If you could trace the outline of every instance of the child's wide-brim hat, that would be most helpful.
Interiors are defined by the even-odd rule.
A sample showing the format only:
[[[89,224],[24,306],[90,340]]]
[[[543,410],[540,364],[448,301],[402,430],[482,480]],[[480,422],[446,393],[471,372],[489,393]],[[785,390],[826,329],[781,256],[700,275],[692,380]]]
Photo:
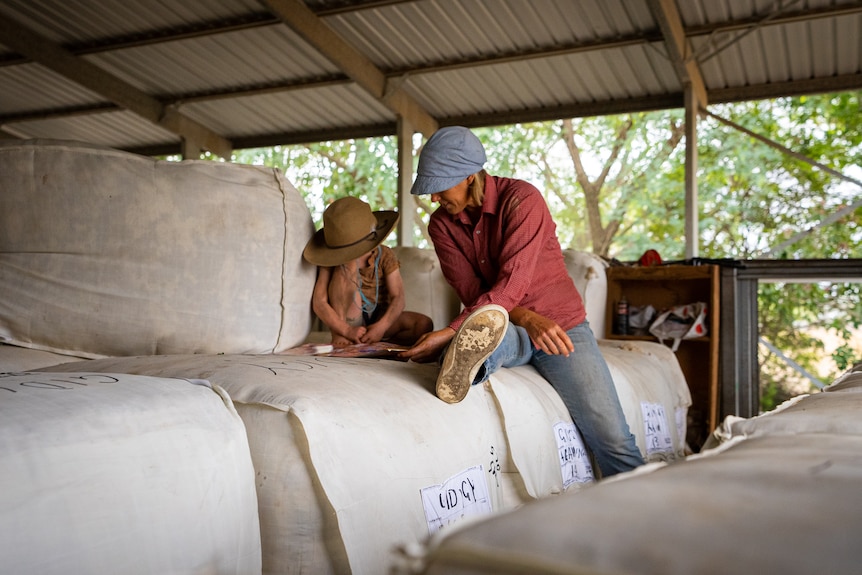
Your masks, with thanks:
[[[366,202],[352,197],[344,197],[335,201],[326,208],[323,215],[323,227],[314,234],[305,247],[303,255],[308,262],[318,266],[331,267],[343,264],[355,259],[372,250],[380,244],[392,230],[398,221],[399,215],[394,211],[372,211]]]

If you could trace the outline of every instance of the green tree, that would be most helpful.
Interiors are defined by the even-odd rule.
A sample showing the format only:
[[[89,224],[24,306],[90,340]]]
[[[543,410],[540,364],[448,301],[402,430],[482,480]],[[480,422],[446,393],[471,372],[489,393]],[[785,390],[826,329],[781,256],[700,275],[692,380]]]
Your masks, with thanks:
[[[279,168],[302,194],[319,227],[323,209],[334,200],[346,196],[356,196],[369,203],[373,209],[390,209],[397,204],[397,182],[394,176],[397,169],[397,155],[395,139],[391,136],[361,140],[334,141],[292,146],[277,146],[270,148],[239,150],[233,154],[232,161]]]
[[[700,123],[698,189],[701,200],[701,236],[704,253],[711,257],[755,258],[771,247],[777,246],[800,231],[812,228],[826,217],[845,207],[854,196],[858,199],[860,190],[794,156],[785,154],[731,127],[723,125],[710,118]],[[848,109],[859,109],[859,93],[846,95],[805,98],[743,103],[717,107],[717,114],[731,119],[749,129],[779,143],[799,155],[808,157],[841,173],[853,167],[860,151],[859,120],[848,113]],[[859,210],[833,224],[821,227],[783,252],[771,256],[796,259],[824,257],[860,257]]]
[[[814,230],[770,257],[794,259],[819,258],[862,258],[862,209],[857,209],[829,225],[818,224],[862,197],[860,187],[844,181],[794,155],[786,154],[712,118],[700,123],[700,142],[701,170],[698,176],[701,205],[701,229],[702,253],[708,257],[756,258],[805,230]],[[761,284],[759,291],[759,335],[780,350],[788,350],[793,360],[827,384],[861,354],[850,346],[851,331],[862,323],[860,284],[780,284]],[[718,107],[716,113],[775,141],[796,153],[843,173],[853,168],[860,152],[859,97],[858,93],[746,103]],[[761,407],[766,411],[794,394],[814,389],[810,381],[800,376],[779,357],[761,345]],[[845,342],[833,354],[837,371],[816,372],[824,351],[823,332],[837,336]]]

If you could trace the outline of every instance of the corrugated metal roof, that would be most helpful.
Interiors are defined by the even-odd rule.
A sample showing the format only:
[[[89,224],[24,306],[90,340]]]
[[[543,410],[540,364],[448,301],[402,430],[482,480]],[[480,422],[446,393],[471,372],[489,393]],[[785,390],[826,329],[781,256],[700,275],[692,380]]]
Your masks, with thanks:
[[[199,0],[183,3],[160,0],[0,0],[0,136],[72,139],[155,153],[179,152],[182,140],[193,136],[184,123],[162,121],[169,112],[177,112],[201,132],[236,147],[394,133],[398,115],[407,117],[419,129],[454,123],[474,126],[682,106],[685,81],[704,86],[709,103],[862,88],[862,0],[475,0]],[[670,31],[678,21],[686,36],[676,44]],[[674,50],[687,54],[677,61]]]

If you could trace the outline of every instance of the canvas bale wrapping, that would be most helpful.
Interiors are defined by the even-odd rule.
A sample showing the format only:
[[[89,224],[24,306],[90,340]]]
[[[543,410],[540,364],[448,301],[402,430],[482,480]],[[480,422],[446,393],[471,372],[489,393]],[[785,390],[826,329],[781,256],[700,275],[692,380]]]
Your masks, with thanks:
[[[33,349],[12,345],[0,344],[0,373],[9,372],[19,372],[48,367],[54,365],[74,361],[78,361],[82,358]]]
[[[655,342],[627,342],[600,340],[599,348],[608,366],[627,423],[645,460],[649,462],[674,461],[685,457],[686,416],[691,403],[691,395],[678,361],[670,349]],[[563,491],[559,474],[559,461],[549,467],[536,461],[556,460],[556,448],[548,421],[571,422],[571,417],[559,396],[545,379],[530,365],[500,370],[492,375],[489,382],[502,411],[514,465],[520,471],[528,492],[532,497],[539,498]],[[644,404],[664,414],[664,418],[644,416]],[[651,442],[655,437],[668,439],[669,443],[656,449]],[[663,429],[654,429],[659,423]],[[534,462],[526,466],[525,460]]]
[[[687,414],[692,402],[690,390],[676,356],[669,348],[655,342],[637,341],[599,340],[599,348],[609,368],[627,422],[646,461],[671,461],[684,458],[686,449]],[[649,416],[645,415],[645,410],[651,412]],[[664,443],[669,438],[670,444]]]
[[[173,353],[261,353],[289,348],[301,342],[308,332],[311,314],[309,302],[314,280],[314,267],[303,263],[300,252],[313,231],[311,217],[299,193],[275,169],[201,161],[168,162],[83,144],[39,140],[0,144],[0,294],[0,341],[38,349],[87,357]]]
[[[553,431],[556,422],[572,422],[563,403],[551,386],[530,366],[499,370],[483,385],[473,386],[463,402],[450,406],[433,395],[438,366],[385,360],[266,355],[176,355],[101,359],[50,367],[54,371],[86,369],[99,372],[207,379],[228,391],[246,427],[256,473],[265,573],[385,573],[394,545],[416,543],[429,533],[419,495],[422,488],[436,485],[469,467],[482,464],[495,511],[512,509],[532,499],[563,491],[559,454]],[[643,400],[663,404],[668,412],[690,400],[676,358],[667,348],[652,342],[639,351],[601,346],[612,368],[627,377],[616,383],[627,418],[636,419]],[[645,444],[644,426],[631,425],[640,447]],[[639,373],[645,380],[640,384],[631,383]]]
[[[862,528],[862,514],[858,512],[859,486],[862,476],[862,437],[853,435],[804,434],[765,436],[738,440],[673,465],[655,463],[590,487],[588,493],[570,493],[529,503],[514,511],[434,538],[425,549],[391,574],[456,575],[502,573],[611,573],[681,575],[696,573],[780,573],[784,575],[819,573],[854,575],[859,572],[858,534]]]
[[[529,455],[537,445],[507,436],[502,423],[506,418],[489,386],[474,386],[463,401],[451,406],[433,395],[438,366],[385,360],[266,355],[179,355],[99,359],[51,367],[57,370],[131,373],[162,377],[205,378],[227,390],[246,426],[256,476],[263,552],[263,573],[386,573],[396,545],[417,543],[429,534],[420,492],[469,468],[481,464],[493,511],[512,509],[532,498],[524,488],[524,475],[534,479],[530,488],[541,495],[560,491],[559,463],[554,456],[540,460]],[[534,409],[534,426],[547,431],[547,438],[553,446],[552,426],[566,410],[548,383],[515,377],[509,384],[544,397],[549,410]],[[509,444],[526,449],[516,457],[509,452]]]
[[[705,449],[711,449],[738,437],[751,437],[781,434],[791,435],[804,434],[817,434],[862,435],[862,420],[858,417],[862,409],[862,385],[856,386],[848,385],[853,379],[846,374],[821,392],[794,397],[784,402],[772,410],[750,418],[727,416],[711,434],[704,446]]]
[[[841,392],[848,391],[853,392],[862,391],[862,362],[858,362],[828,386],[822,390],[826,392]]]
[[[461,303],[454,290],[445,279],[436,254],[433,250],[413,247],[397,247],[392,249],[400,261],[400,271],[404,285],[406,310],[422,313],[431,318],[435,329],[442,329],[461,312]]]
[[[260,537],[253,469],[244,427],[226,392],[207,383],[119,374],[36,372],[0,375],[0,532],[0,573],[67,574],[71,573],[178,574],[260,572]]]
[[[605,308],[607,300],[607,264],[597,255],[577,250],[567,249],[562,251],[568,274],[573,281],[581,296],[585,306],[587,319],[596,338],[603,338],[605,331]]]

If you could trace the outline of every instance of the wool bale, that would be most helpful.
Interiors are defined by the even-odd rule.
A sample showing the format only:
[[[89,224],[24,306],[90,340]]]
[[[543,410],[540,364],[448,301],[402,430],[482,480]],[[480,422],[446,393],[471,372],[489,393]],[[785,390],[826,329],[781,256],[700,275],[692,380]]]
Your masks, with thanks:
[[[461,303],[454,290],[445,279],[436,254],[433,250],[413,247],[396,247],[392,249],[398,258],[405,291],[405,309],[425,314],[432,319],[435,329],[442,329],[461,312]]]
[[[389,572],[399,575],[459,575],[491,573],[616,573],[664,575],[760,573],[790,575],[821,573],[856,575],[862,556],[858,542],[862,519],[858,505],[862,466],[862,435],[808,434],[763,436],[739,440],[672,465],[657,463],[577,491],[528,503],[514,511],[487,518],[437,536],[408,555]]]
[[[175,353],[261,353],[283,350],[303,342],[311,324],[310,298],[315,275],[314,267],[304,263],[300,253],[314,229],[310,214],[297,190],[276,169],[206,161],[168,162],[81,143],[33,140],[0,142],[0,333],[0,341],[57,353],[89,357]]]
[[[263,552],[263,570],[267,573],[378,573],[385,572],[395,545],[417,543],[437,528],[450,529],[450,518],[427,516],[440,510],[429,508],[423,495],[438,493],[439,503],[452,479],[487,485],[482,510],[488,513],[512,509],[530,500],[583,486],[582,476],[573,484],[565,473],[578,468],[568,457],[576,450],[554,435],[572,421],[556,391],[530,366],[500,370],[484,385],[474,386],[460,404],[448,405],[433,395],[438,366],[376,359],[355,359],[281,355],[175,355],[88,360],[82,364],[93,372],[130,373],[160,377],[205,378],[227,390],[245,424],[256,473]],[[639,393],[650,402],[663,402],[671,411],[678,383],[671,368],[657,368],[646,384],[621,394],[624,398]],[[672,354],[617,351],[634,355],[630,365],[657,363],[676,365]],[[645,427],[632,426],[641,446],[645,441]],[[80,369],[81,362],[51,367],[59,371]],[[655,391],[666,385],[670,391]]]
[[[90,371],[130,373],[162,377],[206,378],[228,391],[246,427],[255,473],[258,496],[264,573],[385,573],[396,544],[419,541],[435,529],[446,528],[459,517],[428,517],[438,510],[426,504],[422,494],[441,492],[435,499],[441,506],[455,503],[445,497],[448,479],[463,477],[466,486],[472,481],[486,495],[467,511],[488,513],[514,508],[530,498],[511,459],[499,409],[487,387],[475,386],[461,404],[444,404],[434,394],[437,366],[378,359],[353,359],[274,355],[174,355],[162,356],[94,359],[83,362]],[[50,368],[75,371],[80,362]],[[521,457],[521,466],[532,465],[529,458]]]
[[[849,391],[851,392],[862,391],[862,362],[858,362],[829,385],[822,390],[828,392],[840,392]]]
[[[599,348],[608,365],[627,423],[645,460],[649,462],[674,461],[685,457],[686,415],[692,400],[684,376],[672,350],[655,342],[625,342],[600,340]],[[500,405],[512,454],[531,497],[537,498],[559,493],[570,487],[561,485],[560,470],[546,463],[537,466],[536,462],[559,456],[551,425],[539,425],[536,421],[553,419],[557,422],[572,422],[568,412],[554,389],[529,365],[499,371],[492,376],[489,383]],[[534,464],[521,466],[519,457],[525,457]],[[577,487],[589,482],[581,478],[571,484]],[[532,473],[547,474],[535,477]]]
[[[0,374],[0,573],[68,574],[73,573],[174,574],[225,573],[247,574],[261,571],[260,537],[253,469],[244,427],[225,391],[206,382],[75,371]]]
[[[0,344],[0,373],[17,372],[48,367],[57,364],[73,361],[78,361],[83,358],[55,353],[12,345]]]
[[[592,253],[569,249],[565,249],[563,253],[566,269],[583,299],[586,310],[587,319],[596,338],[605,338],[605,310],[607,299],[607,263],[598,256]]]
[[[569,488],[576,489],[596,479],[588,453],[582,452],[583,441],[579,434],[571,431],[574,427],[566,406],[553,388],[531,365],[512,368],[502,369],[494,373],[485,384],[491,389],[502,415],[513,467],[519,471],[524,487],[531,498],[538,498],[558,494]],[[576,434],[574,446],[559,434],[563,430]]]
[[[801,395],[786,401],[772,410],[751,418],[742,418],[734,416],[727,416],[710,436],[703,447],[709,450],[736,437],[745,437],[780,434],[829,434],[862,435],[862,420],[859,416],[862,411],[862,385],[855,387],[848,386],[849,378],[844,378],[839,387],[830,392],[822,391],[817,393]]]
[[[687,414],[692,402],[690,391],[677,358],[670,348],[655,342],[637,341],[599,340],[599,348],[608,365],[628,424],[646,461],[671,461],[684,458],[686,453]]]

